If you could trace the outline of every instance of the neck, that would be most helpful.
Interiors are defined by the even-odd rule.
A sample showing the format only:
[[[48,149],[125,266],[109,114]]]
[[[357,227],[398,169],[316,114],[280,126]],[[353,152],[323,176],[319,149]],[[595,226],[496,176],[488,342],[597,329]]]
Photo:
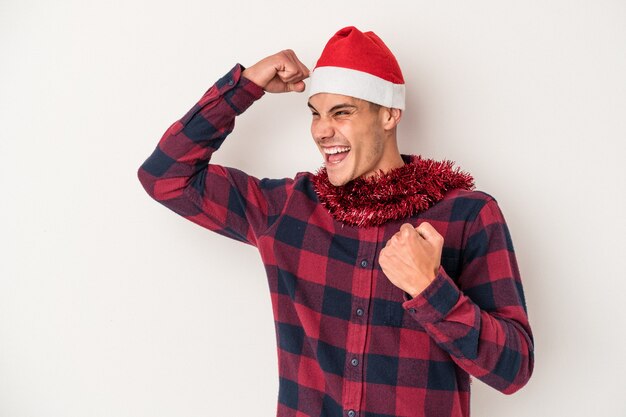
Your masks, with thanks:
[[[382,169],[385,174],[394,169],[402,167],[405,163],[401,156],[401,155],[397,148],[395,148],[395,152],[391,155],[388,161],[388,165],[386,169]]]
[[[378,174],[381,172],[385,174],[393,170],[401,167],[405,165],[405,161],[404,161],[398,148],[395,136],[385,138],[386,149],[384,151],[384,156],[382,160],[379,164],[379,168],[375,173],[371,173],[365,176],[370,177]]]

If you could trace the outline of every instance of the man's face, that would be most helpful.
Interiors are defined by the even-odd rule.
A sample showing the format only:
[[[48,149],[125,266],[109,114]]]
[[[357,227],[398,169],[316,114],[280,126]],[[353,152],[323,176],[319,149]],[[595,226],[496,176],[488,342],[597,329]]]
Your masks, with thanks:
[[[339,186],[361,176],[369,176],[375,173],[380,169],[386,170],[385,149],[385,133],[380,107],[363,100],[347,96],[327,93],[319,93],[311,97],[308,104],[312,113],[311,133],[324,159],[329,179],[333,185]]]

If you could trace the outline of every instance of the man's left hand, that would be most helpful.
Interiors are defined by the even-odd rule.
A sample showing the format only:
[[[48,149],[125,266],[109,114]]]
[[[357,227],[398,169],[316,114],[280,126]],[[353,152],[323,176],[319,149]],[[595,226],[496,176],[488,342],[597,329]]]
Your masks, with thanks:
[[[403,224],[398,232],[389,239],[379,256],[379,263],[384,273],[393,284],[413,297],[419,295],[436,277],[439,269],[444,239],[430,223],[423,222],[417,228],[407,223]]]

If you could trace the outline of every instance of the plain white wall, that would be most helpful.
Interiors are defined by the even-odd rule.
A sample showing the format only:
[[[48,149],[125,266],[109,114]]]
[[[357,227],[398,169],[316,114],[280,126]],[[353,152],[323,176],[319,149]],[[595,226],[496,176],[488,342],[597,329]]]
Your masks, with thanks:
[[[408,107],[400,128],[402,151],[453,160],[476,176],[478,188],[496,196],[508,221],[520,263],[536,345],[536,368],[529,385],[513,396],[505,396],[476,381],[471,405],[475,416],[624,416],[625,357],[624,258],[625,251],[624,144],[626,137],[626,4],[622,1],[444,1],[240,2],[127,0],[121,1],[0,1],[0,175],[1,209],[0,314],[0,417],[274,415],[277,392],[275,337],[264,270],[255,249],[218,236],[164,209],[145,194],[135,175],[138,167],[153,150],[164,131],[196,102],[207,88],[237,62],[248,65],[283,48],[293,48],[305,63],[313,65],[328,38],[338,29],[349,24],[377,32],[394,51],[403,68],[408,87]],[[322,163],[308,133],[310,118],[303,95],[266,96],[245,113],[214,161],[241,168],[256,176],[290,176],[301,170],[314,170]]]

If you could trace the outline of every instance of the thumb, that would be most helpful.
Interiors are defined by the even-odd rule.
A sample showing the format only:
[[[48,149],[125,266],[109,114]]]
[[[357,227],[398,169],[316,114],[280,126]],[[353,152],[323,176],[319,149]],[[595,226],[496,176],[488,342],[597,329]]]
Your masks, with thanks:
[[[422,222],[416,229],[416,230],[424,239],[429,241],[437,238],[442,236],[438,233],[438,232],[430,223],[426,222]]]
[[[286,86],[287,92],[302,92],[305,90],[306,86],[304,82],[305,81],[299,81],[295,83],[287,83]]]

